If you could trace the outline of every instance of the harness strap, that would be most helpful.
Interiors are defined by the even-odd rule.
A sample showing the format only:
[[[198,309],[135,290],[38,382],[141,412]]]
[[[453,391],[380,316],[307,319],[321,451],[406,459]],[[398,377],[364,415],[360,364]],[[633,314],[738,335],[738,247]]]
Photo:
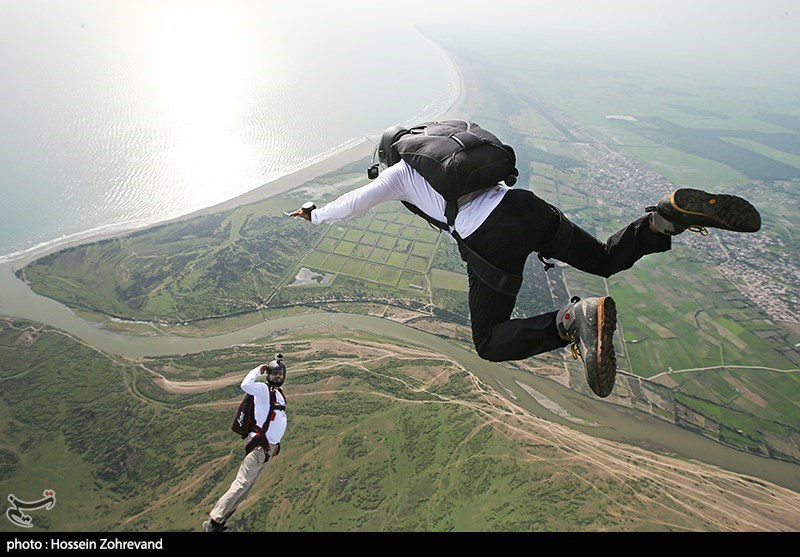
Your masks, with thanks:
[[[450,138],[456,141],[461,146],[462,150],[468,150],[482,145],[488,142],[474,133],[466,130],[450,135]]]
[[[462,256],[479,279],[493,289],[506,295],[516,296],[521,288],[523,276],[508,273],[496,267],[487,261],[470,247],[466,243],[454,229],[451,234],[457,242],[461,249]],[[432,218],[414,205],[406,201],[402,201],[406,208],[424,219],[432,226],[441,230],[450,230],[455,220],[455,216],[458,210],[458,202],[448,202],[446,206],[446,217],[450,225]]]
[[[283,390],[279,387],[276,389],[270,389],[270,409],[267,417],[264,423],[260,426],[256,425],[252,431],[255,431],[257,435],[265,434],[269,427],[270,422],[274,420],[275,416],[275,411],[277,410],[286,411],[286,405],[278,405],[276,402],[275,390],[280,391],[283,397]]]
[[[516,297],[521,287],[523,279],[522,275],[518,275],[506,272],[496,267],[487,261],[476,252],[470,248],[457,232],[453,231],[452,235],[460,246],[464,249],[466,260],[472,270],[481,281],[491,288],[503,294]]]
[[[282,389],[279,387],[275,389],[270,388],[270,410],[264,424],[260,427],[256,425],[253,430],[256,435],[246,444],[245,451],[248,455],[256,446],[262,446],[265,451],[265,455],[269,458],[266,451],[269,444],[266,435],[268,429],[271,421],[274,420],[276,410],[281,410],[285,411],[286,406],[276,404],[276,399],[275,390],[280,391],[285,400]]]

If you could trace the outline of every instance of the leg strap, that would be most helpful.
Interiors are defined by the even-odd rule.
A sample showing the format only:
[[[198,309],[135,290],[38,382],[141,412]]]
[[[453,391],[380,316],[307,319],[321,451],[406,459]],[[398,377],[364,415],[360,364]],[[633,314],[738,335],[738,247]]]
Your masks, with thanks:
[[[558,208],[553,207],[553,210],[557,212],[559,219],[559,223],[556,231],[550,240],[539,250],[538,257],[543,264],[546,272],[555,265],[544,260],[556,257],[564,251],[569,245],[572,239],[573,233],[573,225]]]

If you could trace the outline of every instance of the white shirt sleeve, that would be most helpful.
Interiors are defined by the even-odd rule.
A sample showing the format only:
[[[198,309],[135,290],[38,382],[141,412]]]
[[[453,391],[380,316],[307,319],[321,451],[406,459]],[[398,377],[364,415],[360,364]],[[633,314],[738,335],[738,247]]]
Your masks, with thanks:
[[[261,374],[260,365],[249,372],[241,383],[241,387],[244,392],[256,396],[269,396],[269,387],[264,383],[256,381]]]
[[[408,200],[405,183],[409,180],[407,176],[409,167],[402,161],[385,170],[373,181],[361,187],[346,193],[335,200],[320,208],[315,209],[311,214],[311,223],[318,224],[333,222],[363,215],[369,210],[381,203],[394,200]]]
[[[447,222],[444,214],[446,204],[444,199],[420,174],[403,160],[381,172],[375,180],[361,187],[344,194],[335,200],[311,212],[311,223],[316,224],[329,223],[362,215],[380,203],[396,200],[409,202],[438,222]],[[455,228],[465,239],[480,226],[499,203],[510,188],[499,184],[488,189],[481,195],[460,207],[455,223]]]

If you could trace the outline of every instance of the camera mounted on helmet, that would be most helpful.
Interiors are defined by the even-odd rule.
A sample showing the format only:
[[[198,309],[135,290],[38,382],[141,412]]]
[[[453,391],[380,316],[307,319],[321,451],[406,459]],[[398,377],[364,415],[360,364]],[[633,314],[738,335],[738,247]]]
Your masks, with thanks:
[[[275,355],[274,360],[267,365],[266,375],[267,383],[273,387],[279,387],[284,383],[286,375],[286,367],[282,361],[283,355],[279,353]]]
[[[373,152],[372,163],[366,173],[371,180],[377,178],[380,172],[400,161],[399,153],[393,148],[393,144],[402,136],[409,132],[408,129],[399,125],[395,125],[386,129],[383,133]]]

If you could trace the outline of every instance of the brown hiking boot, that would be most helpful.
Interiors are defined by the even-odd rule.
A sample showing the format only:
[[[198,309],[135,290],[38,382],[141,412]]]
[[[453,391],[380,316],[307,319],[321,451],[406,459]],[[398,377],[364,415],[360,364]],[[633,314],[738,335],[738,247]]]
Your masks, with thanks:
[[[576,359],[580,356],[584,363],[587,383],[593,392],[600,397],[607,397],[612,391],[615,383],[616,369],[616,358],[613,343],[613,336],[617,322],[617,314],[614,300],[610,296],[582,299],[573,296],[570,304],[561,309],[558,313],[556,319],[557,328],[562,339],[571,341],[572,355]]]
[[[690,189],[678,189],[661,200],[654,206],[646,208],[646,212],[651,212],[653,225],[658,232],[670,235],[677,235],[687,229],[707,235],[706,227],[711,227],[738,232],[757,232],[761,226],[761,216],[757,209],[745,199],[737,196],[721,194],[711,194],[700,190]]]

